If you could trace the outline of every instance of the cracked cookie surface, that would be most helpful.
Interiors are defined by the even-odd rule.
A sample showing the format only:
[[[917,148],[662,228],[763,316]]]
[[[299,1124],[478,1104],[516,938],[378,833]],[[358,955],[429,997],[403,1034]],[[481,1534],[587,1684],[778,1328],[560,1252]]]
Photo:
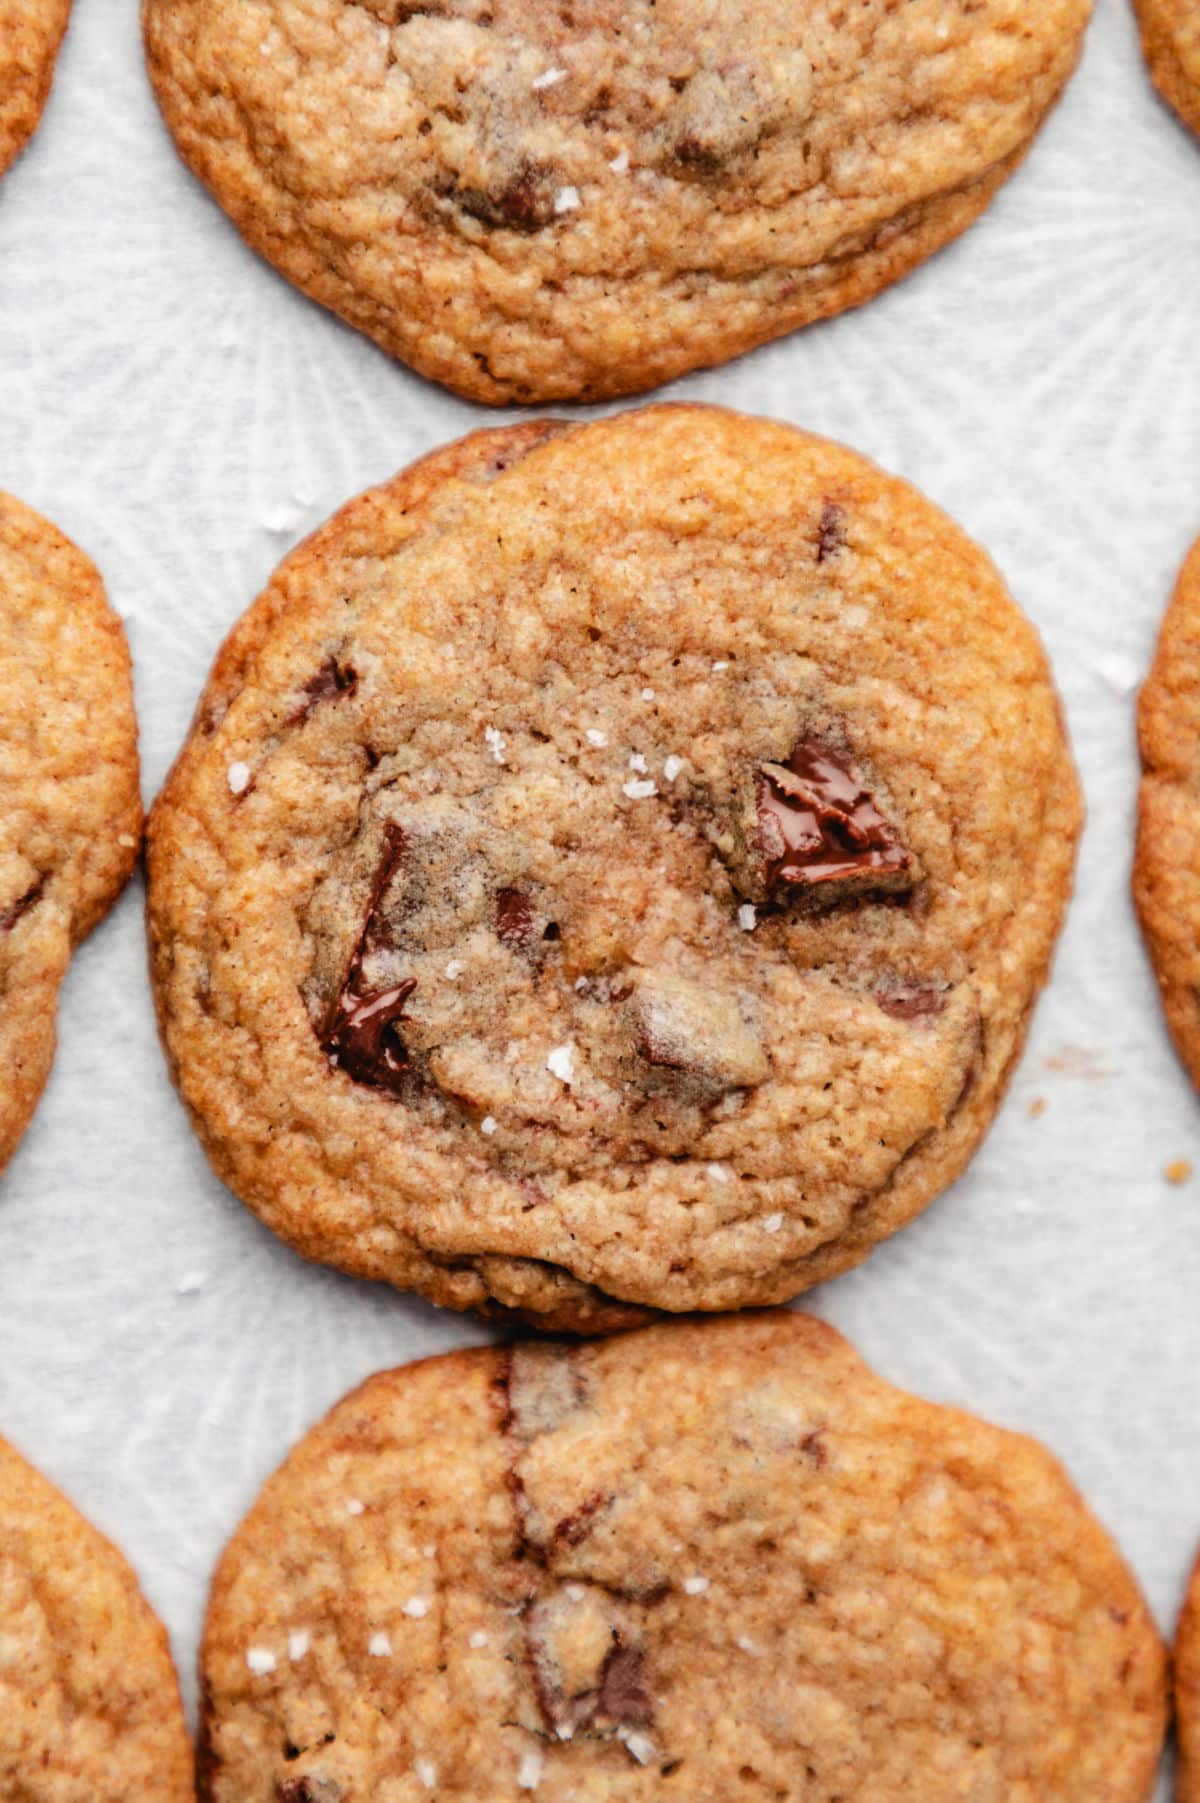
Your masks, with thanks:
[[[656,408],[583,427],[535,424],[468,437],[359,499],[289,558],[220,654],[190,737],[152,815],[148,860],[154,979],[165,1042],[181,1092],[220,1175],[300,1252],[461,1307],[501,1305],[562,1328],[605,1329],[642,1308],[714,1310],[780,1300],[855,1263],[957,1176],[992,1117],[1044,977],[1070,884],[1080,799],[1041,645],[983,554],[923,498],[850,452],[783,427],[707,408]]]
[[[218,1565],[204,1634],[201,1798],[208,1803],[408,1803],[433,1795],[477,1803],[592,1803],[670,1797],[713,1803],[782,1796],[818,1803],[1145,1803],[1165,1733],[1164,1651],[1131,1574],[1058,1465],[1037,1443],[903,1394],[877,1379],[832,1328],[802,1315],[755,1315],[662,1327],[571,1347],[550,1342],[464,1352],[377,1376],[337,1406],[269,1481]]]
[[[183,155],[253,246],[303,289],[422,373],[471,398],[494,403],[601,397],[645,389],[868,299],[966,228],[1021,159],[1076,62],[1090,0],[855,0],[816,0],[799,8],[784,0],[454,0],[274,0],[145,0],[148,62],[161,107]]]
[[[0,846],[0,1168],[10,1158],[42,1091],[53,1059],[58,991],[72,950],[103,917],[127,880],[138,853],[142,822],[130,660],[122,626],[107,604],[100,576],[87,558],[42,517],[0,492]]]
[[[1200,541],[1189,554],[1164,619],[1154,661],[1139,698],[1139,736],[1142,764],[1133,886],[1138,915],[1158,981],[1162,1005],[1173,1041],[1194,1082],[1200,1087],[1200,569]]]
[[[1146,58],[1156,85],[1163,96],[1193,130],[1200,133],[1200,4],[1195,0],[1135,0]]]
[[[0,174],[11,164],[35,130],[50,91],[56,58],[69,18],[71,0],[0,0]]]
[[[8,1446],[0,1440],[0,1803],[186,1803],[194,1795],[192,1754],[165,1632],[150,1610],[125,1559],[59,1493]]]

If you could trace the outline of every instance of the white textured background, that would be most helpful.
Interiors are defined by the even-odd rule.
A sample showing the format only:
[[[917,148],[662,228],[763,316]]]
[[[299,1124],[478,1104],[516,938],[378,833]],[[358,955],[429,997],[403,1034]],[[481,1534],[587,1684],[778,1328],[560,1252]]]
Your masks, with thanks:
[[[1200,1109],[1168,1046],[1127,897],[1136,776],[1133,700],[1175,572],[1200,523],[1200,151],[1150,93],[1127,0],[1100,0],[1082,68],[1024,168],[967,237],[868,307],[671,391],[772,414],[845,440],[914,481],[988,547],[1045,636],[1065,698],[1090,805],[1075,905],[1012,1095],[969,1175],[915,1226],[814,1299],[887,1377],[1046,1439],[1128,1551],[1165,1629],[1172,1623],[1200,1528]],[[134,0],[79,0],[41,134],[0,186],[0,484],[51,516],[95,557],[131,633],[149,800],[174,756],[217,643],[290,544],[352,494],[485,417],[419,380],[302,298],[252,255],[174,156],[143,75]],[[270,1237],[210,1174],[169,1085],[153,1031],[137,883],[74,964],[62,1000],[59,1059],[38,1117],[0,1186],[0,1427],[126,1549],[171,1630],[188,1694],[208,1572],[258,1485],[309,1423],[372,1369],[483,1336],[477,1324],[304,1265]],[[1177,1158],[1198,1165],[1191,1184],[1172,1188],[1162,1173]]]

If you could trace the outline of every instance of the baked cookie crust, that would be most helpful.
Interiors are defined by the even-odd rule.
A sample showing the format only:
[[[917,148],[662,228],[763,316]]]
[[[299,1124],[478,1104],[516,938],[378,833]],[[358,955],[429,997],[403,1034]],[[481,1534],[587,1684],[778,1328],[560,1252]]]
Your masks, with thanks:
[[[1022,158],[1077,61],[1090,0],[862,0],[794,6],[787,0],[577,0],[569,9],[532,0],[274,0],[144,0],[150,76],[179,151],[254,247],[302,289],[421,373],[474,400],[497,403],[599,398],[643,391],[859,303],[907,273],[970,224]]]
[[[1161,94],[1193,131],[1200,133],[1200,10],[1193,0],[1135,0],[1146,58],[1154,81]]]
[[[1150,1796],[1166,1723],[1164,1651],[1133,1577],[1054,1459],[1039,1444],[891,1389],[828,1326],[801,1315],[751,1316],[667,1326],[572,1347],[547,1342],[462,1352],[377,1376],[337,1406],[268,1482],[219,1564],[203,1635],[202,1803],[324,1803],[451,1796],[465,1803],[600,1803],[601,1799],[801,1797],[805,1803],[957,1803],[967,1797],[1015,1803],[1142,1803]]]
[[[186,1803],[194,1796],[192,1753],[166,1634],[150,1610],[124,1557],[5,1442],[0,1441],[0,1803]]]
[[[36,128],[50,91],[58,51],[68,23],[71,0],[0,0],[0,175],[12,163]]]
[[[290,557],[226,642],[150,825],[148,861],[152,966],[163,1036],[177,1083],[218,1174],[302,1254],[463,1307],[516,1310],[543,1325],[600,1332],[648,1309],[713,1310],[779,1301],[856,1263],[953,1181],[987,1128],[1020,1047],[1070,889],[1081,801],[1042,647],[984,554],[926,500],[851,452],[784,427],[704,407],[652,409],[577,428],[551,422],[474,434],[353,502]]]
[[[1154,662],[1140,694],[1138,716],[1142,765],[1133,884],[1137,912],[1159,984],[1164,1012],[1173,1041],[1194,1082],[1200,1085],[1200,687],[1200,542],[1186,560],[1162,626]]]
[[[0,750],[4,779],[0,791],[0,1168],[8,1161],[33,1112],[53,1063],[57,995],[71,952],[102,918],[123,888],[139,852],[142,822],[130,659],[122,625],[107,603],[99,574],[84,554],[44,519],[11,497],[0,492]]]
[[[1174,1655],[1175,1722],[1178,1745],[1178,1762],[1176,1778],[1176,1803],[1200,1803],[1200,1561],[1192,1573],[1187,1595],[1177,1628]]]

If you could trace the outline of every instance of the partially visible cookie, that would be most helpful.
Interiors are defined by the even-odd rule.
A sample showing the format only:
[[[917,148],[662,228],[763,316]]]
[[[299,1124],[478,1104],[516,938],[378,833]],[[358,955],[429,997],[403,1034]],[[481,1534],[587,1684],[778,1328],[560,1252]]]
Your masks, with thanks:
[[[144,0],[149,73],[178,148],[251,244],[303,290],[418,370],[472,399],[496,403],[598,398],[643,390],[866,300],[966,229],[1017,165],[1076,63],[1090,0],[854,0],[854,5],[770,0],[471,0],[272,0]]]
[[[0,0],[0,174],[14,160],[36,127],[49,94],[59,47],[68,23],[71,0]]]
[[[1153,1784],[1167,1713],[1164,1651],[1133,1577],[1054,1459],[1038,1444],[896,1391],[875,1377],[833,1329],[802,1315],[763,1315],[664,1327],[572,1347],[544,1342],[458,1353],[378,1376],[335,1407],[270,1480],[219,1563],[202,1646],[202,1803],[415,1803],[431,1795],[471,1803],[647,1803],[656,1798],[746,1803],[777,1797],[822,1803],[1145,1803]]]
[[[51,1485],[0,1440],[0,1803],[186,1803],[193,1796],[191,1751],[166,1634],[150,1610],[125,1559]]]
[[[137,745],[129,654],[120,622],[108,606],[100,577],[91,562],[47,521],[0,492],[0,1168],[11,1155],[42,1092],[54,1054],[56,999],[72,948],[96,925],[118,895],[136,861],[141,833]]]
[[[1188,556],[1161,629],[1156,655],[1139,699],[1139,731],[1142,765],[1133,889],[1141,925],[1158,979],[1164,1011],[1176,1048],[1196,1083],[1200,1087],[1200,541]]]
[[[1200,133],[1200,5],[1197,0],[1134,0],[1141,24],[1144,50],[1156,85],[1163,96],[1193,130]]]
[[[856,1263],[957,1177],[990,1122],[1020,1048],[1069,893],[1081,804],[1055,692],[1039,641],[984,554],[926,500],[851,452],[776,424],[693,406],[650,409],[580,427],[546,422],[473,435],[353,502],[285,562],[220,654],[186,745],[152,815],[148,859],[153,972],[165,1043],[182,1093],[219,1175],[300,1252],[459,1307],[514,1308],[539,1324],[600,1331],[644,1308],[715,1310],[781,1300]]]
[[[1186,1600],[1178,1623],[1174,1653],[1175,1707],[1179,1759],[1176,1786],[1176,1803],[1200,1803],[1200,1560],[1193,1571]]]

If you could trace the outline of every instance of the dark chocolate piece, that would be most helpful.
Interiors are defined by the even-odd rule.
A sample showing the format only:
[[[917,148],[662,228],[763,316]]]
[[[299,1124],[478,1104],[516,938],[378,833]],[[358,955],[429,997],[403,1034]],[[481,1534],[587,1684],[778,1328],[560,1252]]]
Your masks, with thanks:
[[[340,665],[335,656],[330,656],[304,687],[306,703],[299,713],[298,718],[307,718],[314,708],[324,702],[340,699],[344,695],[353,696],[357,689],[358,679],[357,673],[352,667]]]
[[[519,889],[507,887],[497,890],[495,916],[496,932],[502,943],[519,952],[527,951],[531,942],[533,926],[533,913],[527,896]]]
[[[802,740],[795,746],[786,765],[764,764],[757,780],[757,808],[760,843],[766,859],[765,878],[768,891],[782,885],[808,886],[848,879],[895,878],[911,871],[912,859],[896,831],[880,813],[851,761],[822,743]]]
[[[845,517],[842,509],[833,502],[825,502],[821,516],[818,531],[816,562],[821,564],[837,555],[846,546]]]
[[[384,852],[373,885],[363,929],[352,956],[346,978],[327,1025],[321,1045],[332,1064],[358,1083],[398,1095],[405,1091],[409,1078],[410,1059],[398,1028],[406,1019],[405,1004],[417,985],[412,977],[381,991],[368,991],[363,984],[363,966],[381,902],[404,856],[405,836],[400,827],[390,823],[384,830]]]
[[[932,1017],[942,1012],[946,1003],[946,991],[933,985],[900,982],[886,988],[880,988],[875,993],[875,1000],[882,1011],[895,1019],[909,1021]]]
[[[559,184],[551,181],[549,170],[526,160],[507,181],[493,189],[457,188],[452,197],[463,211],[487,226],[529,233],[537,232],[551,223],[555,216],[555,197]]]
[[[35,906],[42,896],[44,885],[44,879],[39,877],[29,889],[0,913],[0,934],[6,934]]]

